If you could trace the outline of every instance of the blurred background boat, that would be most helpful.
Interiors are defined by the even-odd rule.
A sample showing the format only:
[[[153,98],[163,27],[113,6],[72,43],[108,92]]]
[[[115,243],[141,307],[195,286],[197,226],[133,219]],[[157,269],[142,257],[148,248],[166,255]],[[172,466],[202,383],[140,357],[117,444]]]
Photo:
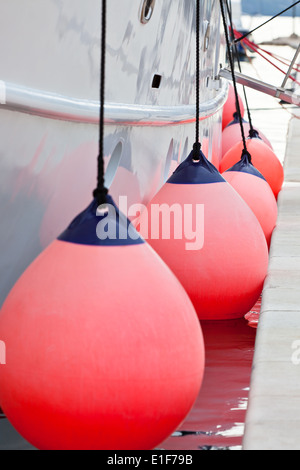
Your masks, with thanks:
[[[244,14],[248,14],[254,16],[254,15],[269,16],[273,16],[282,11],[290,6],[295,2],[288,0],[252,0],[251,2],[248,0],[242,0],[242,9]],[[300,12],[300,5],[298,4],[290,10],[285,13],[284,12],[284,16],[299,16]]]
[[[276,15],[280,12],[289,9],[280,16],[283,17],[288,18],[289,24],[289,29],[292,25],[292,32],[287,34],[287,30],[284,28],[279,29],[276,36],[266,39],[262,44],[273,45],[287,45],[296,48],[298,47],[300,40],[298,33],[299,29],[297,29],[298,20],[300,15],[300,4],[293,5],[293,8],[287,9],[294,3],[289,0],[278,0],[274,1],[270,0],[254,0],[250,2],[246,0],[242,0],[242,6],[243,14],[253,17],[271,17]]]

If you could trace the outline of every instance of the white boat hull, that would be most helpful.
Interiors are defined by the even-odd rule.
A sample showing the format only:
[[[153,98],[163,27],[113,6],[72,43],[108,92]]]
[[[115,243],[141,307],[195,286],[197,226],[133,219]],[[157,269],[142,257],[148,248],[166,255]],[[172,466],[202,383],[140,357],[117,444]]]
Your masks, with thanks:
[[[61,233],[75,215],[89,204],[96,181],[96,164],[98,148],[100,26],[100,0],[45,0],[38,2],[31,0],[11,0],[5,3],[5,15],[0,16],[0,54],[1,66],[0,81],[0,215],[1,219],[0,242],[0,306],[20,275],[38,254]],[[156,2],[151,20],[146,25],[139,21],[144,0],[109,0],[108,17],[105,135],[106,184],[115,200],[124,195],[128,196],[128,204],[139,203],[146,204],[191,150],[195,137],[195,4],[194,0]],[[210,0],[202,0],[201,31],[202,39],[201,68],[201,135],[204,149],[209,159],[217,161],[220,156],[221,111],[227,95],[226,82],[215,81],[220,65],[224,63],[224,50],[221,38],[219,4]],[[152,88],[154,75],[162,77],[159,88]]]

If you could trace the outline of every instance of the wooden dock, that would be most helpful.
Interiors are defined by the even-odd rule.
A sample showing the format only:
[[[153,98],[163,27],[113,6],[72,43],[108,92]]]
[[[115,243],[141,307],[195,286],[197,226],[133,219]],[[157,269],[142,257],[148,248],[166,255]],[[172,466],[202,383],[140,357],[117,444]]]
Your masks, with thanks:
[[[285,171],[285,183],[278,200],[279,214],[278,223],[273,235],[270,255],[269,272],[264,286],[261,317],[257,335],[250,391],[249,405],[247,415],[243,449],[248,450],[300,450],[300,444],[300,119],[300,115],[291,119],[288,132],[286,154],[284,163]]]

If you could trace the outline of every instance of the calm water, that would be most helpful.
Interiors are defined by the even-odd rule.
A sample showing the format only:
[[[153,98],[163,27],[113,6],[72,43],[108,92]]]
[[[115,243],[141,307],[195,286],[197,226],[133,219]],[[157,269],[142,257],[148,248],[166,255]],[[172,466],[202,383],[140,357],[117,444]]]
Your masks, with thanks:
[[[236,321],[214,322],[203,322],[202,326],[206,349],[206,368],[203,386],[196,403],[192,411],[175,435],[166,440],[159,448],[167,450],[207,450],[222,449],[240,450],[242,445],[245,418],[248,401],[249,387],[255,340],[256,330],[248,326],[247,320],[242,319]],[[32,447],[19,436],[6,419],[1,418],[0,423],[0,450],[10,449],[15,450],[28,450]]]
[[[202,326],[206,348],[206,368],[204,382],[197,401],[191,413],[175,435],[163,443],[161,448],[168,450],[241,450],[244,433],[244,426],[248,402],[249,390],[254,349],[256,330],[249,327],[246,321],[242,320],[221,322],[203,322]]]

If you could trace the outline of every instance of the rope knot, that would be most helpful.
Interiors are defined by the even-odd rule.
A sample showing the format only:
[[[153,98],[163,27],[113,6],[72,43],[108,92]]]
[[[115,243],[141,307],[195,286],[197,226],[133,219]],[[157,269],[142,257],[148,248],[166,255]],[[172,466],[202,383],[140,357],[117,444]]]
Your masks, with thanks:
[[[107,203],[106,198],[106,197],[108,193],[108,189],[104,187],[102,188],[96,188],[93,192],[93,196],[97,201],[99,206]]]
[[[259,132],[256,130],[252,128],[252,129],[249,130],[249,137],[252,138],[259,138]]]
[[[202,147],[200,142],[196,142],[193,146],[193,160],[198,161],[200,161],[201,155],[201,149]]]
[[[248,163],[252,163],[252,157],[248,150],[243,149],[242,155],[242,159],[246,160]]]

